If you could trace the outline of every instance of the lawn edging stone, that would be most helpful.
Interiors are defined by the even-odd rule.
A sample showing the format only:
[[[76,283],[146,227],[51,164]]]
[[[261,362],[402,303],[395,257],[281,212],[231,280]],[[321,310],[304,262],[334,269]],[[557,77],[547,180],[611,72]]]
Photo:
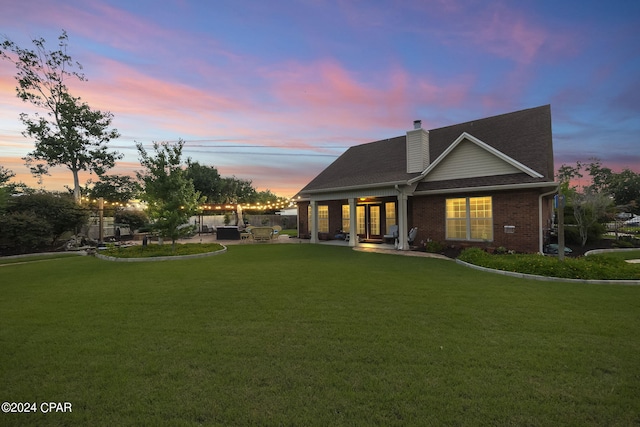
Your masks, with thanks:
[[[545,276],[536,275],[493,269],[476,265],[457,259],[456,258],[456,263],[466,267],[472,268],[481,271],[499,274],[512,277],[551,282],[564,282],[573,283],[592,284],[615,285],[625,285],[640,286],[640,280],[600,280],[578,279],[564,278]]]
[[[601,254],[610,253],[620,252],[639,251],[640,249],[640,248],[617,248],[615,249],[598,249],[592,250],[585,252],[585,256]]]
[[[25,254],[9,255],[0,257],[2,259],[12,259],[29,258],[33,258],[41,256],[63,256],[61,257],[68,256],[87,256],[88,254],[84,249],[79,251],[42,252],[29,253]]]
[[[109,256],[98,253],[94,254],[97,258],[108,261],[123,262],[143,262],[166,261],[181,260],[214,256],[222,254],[227,252],[227,247],[221,244],[222,249],[213,252],[209,252],[197,254],[174,256],[149,257],[137,258],[122,258]]]

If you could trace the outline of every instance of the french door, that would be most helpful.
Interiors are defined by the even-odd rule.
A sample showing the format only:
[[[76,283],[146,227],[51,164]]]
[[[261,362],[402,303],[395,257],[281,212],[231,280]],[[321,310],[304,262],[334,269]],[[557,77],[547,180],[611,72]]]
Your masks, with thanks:
[[[357,205],[356,209],[357,221],[357,233],[360,238],[367,239],[382,239],[381,226],[381,204],[367,204],[365,205]]]

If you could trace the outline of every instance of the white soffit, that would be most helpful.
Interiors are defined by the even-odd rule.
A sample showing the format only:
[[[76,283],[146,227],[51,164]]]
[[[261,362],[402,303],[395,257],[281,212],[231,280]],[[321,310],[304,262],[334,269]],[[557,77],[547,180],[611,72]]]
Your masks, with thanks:
[[[414,179],[426,182],[501,175],[519,173],[525,173],[531,177],[540,178],[544,176],[485,143],[465,132],[460,135],[420,176]]]

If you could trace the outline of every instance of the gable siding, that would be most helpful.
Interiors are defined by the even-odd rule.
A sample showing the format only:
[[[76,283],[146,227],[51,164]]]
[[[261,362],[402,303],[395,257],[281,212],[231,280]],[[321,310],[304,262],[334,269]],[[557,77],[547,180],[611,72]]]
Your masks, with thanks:
[[[424,180],[426,182],[441,181],[455,179],[469,178],[520,173],[521,171],[475,144],[469,141],[463,141],[451,152],[447,156],[437,167],[426,176]]]

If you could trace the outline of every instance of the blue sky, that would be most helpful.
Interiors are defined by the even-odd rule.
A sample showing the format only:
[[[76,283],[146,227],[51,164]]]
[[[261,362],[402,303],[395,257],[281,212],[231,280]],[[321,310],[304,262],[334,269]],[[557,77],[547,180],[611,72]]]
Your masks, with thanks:
[[[34,37],[43,37],[53,49],[62,28],[69,33],[70,55],[82,64],[89,81],[70,84],[71,91],[94,108],[114,113],[114,125],[123,135],[111,145],[126,156],[110,173],[131,174],[139,167],[135,141],[150,147],[153,141],[186,139],[185,156],[218,169],[222,175],[252,180],[259,190],[269,189],[280,196],[291,196],[351,145],[402,135],[417,118],[429,129],[551,103],[556,165],[597,158],[615,171],[626,167],[640,171],[640,1],[489,1],[433,0],[411,1],[178,1],[24,0],[20,2],[0,0],[0,33],[26,48]],[[37,187],[20,158],[33,148],[33,142],[23,137],[18,113],[35,111],[16,97],[13,64],[0,61],[0,164],[16,172],[16,179]],[[44,179],[44,188],[55,190],[71,185],[71,173],[60,168]]]

